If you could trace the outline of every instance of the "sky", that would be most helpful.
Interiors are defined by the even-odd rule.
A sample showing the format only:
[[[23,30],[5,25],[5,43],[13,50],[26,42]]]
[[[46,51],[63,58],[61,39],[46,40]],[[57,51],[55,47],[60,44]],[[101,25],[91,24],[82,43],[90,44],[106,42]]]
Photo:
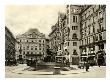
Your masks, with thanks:
[[[31,28],[37,28],[40,32],[45,34],[47,37],[48,35],[51,31],[51,26],[55,25],[56,21],[57,23],[58,17],[58,12],[62,12],[65,13],[66,11],[66,6],[64,5],[7,5],[5,8],[5,24],[13,34],[15,36],[20,35],[18,34],[22,34],[29,30]]]

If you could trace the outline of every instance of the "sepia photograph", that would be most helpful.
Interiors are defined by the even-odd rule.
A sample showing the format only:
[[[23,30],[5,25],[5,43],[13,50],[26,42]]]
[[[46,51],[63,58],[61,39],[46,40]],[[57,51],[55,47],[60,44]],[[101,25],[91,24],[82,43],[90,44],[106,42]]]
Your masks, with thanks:
[[[106,78],[106,5],[104,4],[77,4],[68,4],[66,5],[6,5],[5,8],[5,61],[5,78]]]

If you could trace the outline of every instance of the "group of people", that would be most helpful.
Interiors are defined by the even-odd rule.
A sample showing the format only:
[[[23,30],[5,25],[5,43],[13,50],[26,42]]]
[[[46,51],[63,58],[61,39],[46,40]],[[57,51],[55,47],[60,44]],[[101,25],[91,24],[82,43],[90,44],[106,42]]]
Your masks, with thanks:
[[[66,65],[70,67],[70,56],[68,51],[67,50],[66,48],[65,50],[65,55],[64,53],[66,60]],[[87,72],[89,69],[89,65],[90,67],[88,60],[88,58],[85,63],[84,64],[84,65],[86,69]]]

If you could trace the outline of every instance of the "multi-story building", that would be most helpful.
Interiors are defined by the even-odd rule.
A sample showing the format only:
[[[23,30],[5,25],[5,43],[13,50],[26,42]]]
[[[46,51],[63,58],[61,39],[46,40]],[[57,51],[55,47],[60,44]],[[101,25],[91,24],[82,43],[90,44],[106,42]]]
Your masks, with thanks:
[[[80,15],[79,17],[80,12],[80,8],[79,6],[71,5],[67,5],[66,7],[67,11],[65,16],[64,14],[62,18],[62,14],[60,17],[59,15],[59,19],[60,23],[59,21],[60,26],[61,34],[62,35],[59,47],[59,52],[62,51],[60,52],[64,55],[65,50],[67,50],[69,53],[70,57],[69,61],[70,59],[71,64],[78,64],[79,62],[79,57],[80,53],[79,49],[80,41],[79,42],[80,38]]]
[[[64,50],[64,42],[67,37],[68,39],[67,35],[68,37],[67,30],[69,30],[65,28],[67,28],[66,25],[66,14],[64,13],[59,12],[58,15],[58,19],[59,33],[59,40],[60,40],[58,44],[59,44],[58,47],[58,49],[57,54],[60,55],[65,55],[63,54]]]
[[[64,43],[63,46],[63,50],[64,52],[66,48],[69,53],[70,57],[70,59],[69,59],[71,64],[78,64],[79,63],[79,59],[80,51],[79,52],[80,40],[79,42],[80,38],[80,15],[79,15],[81,10],[80,6],[74,5],[67,5],[66,8],[67,12],[66,13],[66,19],[64,20],[65,24],[65,27],[64,25],[62,30],[63,32],[62,33],[64,38],[63,39]]]
[[[13,65],[15,60],[15,46],[16,40],[13,35],[11,31],[6,27],[5,28],[5,65]]]
[[[58,27],[53,27],[50,38],[51,43],[51,48],[56,43],[56,38],[60,38],[58,39],[57,40],[57,54],[60,55],[64,55],[63,51],[64,52],[66,49],[69,53],[70,57],[70,62],[73,64],[79,64],[80,61],[83,62],[87,60],[88,59],[91,64],[97,64],[99,60],[100,61],[103,61],[103,64],[105,64],[106,55],[105,57],[106,51],[106,18],[106,14],[105,10],[106,6],[104,5],[67,5],[66,7],[67,13],[66,11],[66,15],[61,13],[59,13],[58,18]],[[54,48],[52,48],[50,49],[54,50]],[[58,32],[56,30],[57,28]]]
[[[80,43],[80,15],[79,17],[80,12],[80,8],[79,6],[75,6],[71,5],[72,6],[67,6],[67,13],[59,13],[58,16],[58,27],[56,28],[60,29],[58,31],[60,32],[56,34],[59,34],[59,42],[56,43],[58,43],[58,47],[57,54],[59,55],[64,55],[62,56],[66,55],[64,53],[66,49],[69,53],[70,57],[69,61],[70,59],[71,64],[78,64],[79,62],[79,57],[80,53],[79,49]],[[52,45],[54,45],[53,42]],[[55,33],[54,31],[53,33]]]
[[[46,46],[47,48],[46,43],[46,39],[44,34],[39,32],[38,29],[30,29],[30,30],[21,35],[17,36],[16,39],[18,43],[16,45],[16,59],[22,62],[27,59],[28,60],[36,60],[37,58],[37,60],[41,59],[45,59],[44,58],[46,55]]]
[[[51,49],[52,53],[57,55],[58,47],[60,41],[60,37],[59,36],[60,30],[58,24],[57,22],[53,27],[52,25],[52,29],[51,27],[52,31],[49,35],[49,48]]]
[[[91,60],[91,63],[97,64],[99,60],[101,63],[102,61],[102,65],[106,64],[105,63],[106,47],[106,9],[105,11],[106,7],[105,5],[85,5],[87,6],[82,5],[82,10],[80,15],[81,17],[81,32],[80,49],[81,53],[79,54],[81,54],[80,58],[81,56],[81,61],[86,61],[87,57],[90,62]],[[101,58],[101,62],[100,60]]]

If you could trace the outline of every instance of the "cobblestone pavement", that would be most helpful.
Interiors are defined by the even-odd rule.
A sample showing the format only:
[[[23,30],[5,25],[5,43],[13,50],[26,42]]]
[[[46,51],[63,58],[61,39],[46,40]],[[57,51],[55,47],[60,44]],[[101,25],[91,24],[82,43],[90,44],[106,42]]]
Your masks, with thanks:
[[[59,75],[53,75],[53,71],[50,71],[50,69],[43,70],[33,71],[24,70],[29,68],[29,66],[27,66],[24,64],[16,66],[10,66],[12,67],[6,66],[5,69],[5,73],[6,71],[5,76],[7,78],[46,78],[44,77],[48,78],[46,77],[51,78],[57,78],[55,77],[64,78],[62,77],[69,78],[102,78],[106,77],[106,67],[104,66],[99,67],[97,66],[90,67],[89,72],[85,72],[87,71],[84,69],[78,69],[77,67],[78,66],[73,66],[71,67],[77,68],[76,70],[65,71],[61,71],[61,74]]]

